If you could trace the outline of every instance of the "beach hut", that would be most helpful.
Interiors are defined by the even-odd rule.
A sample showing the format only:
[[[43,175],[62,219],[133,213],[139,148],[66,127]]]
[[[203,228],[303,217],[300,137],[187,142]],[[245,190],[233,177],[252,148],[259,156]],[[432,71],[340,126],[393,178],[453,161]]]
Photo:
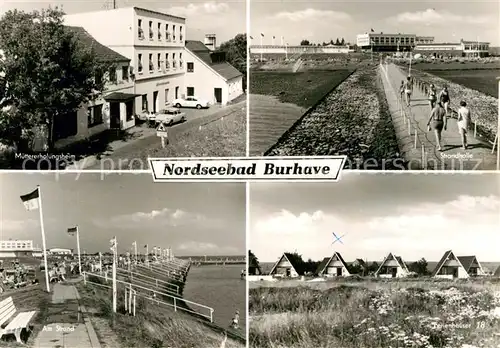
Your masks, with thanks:
[[[451,249],[446,251],[434,270],[432,276],[436,278],[455,279],[463,279],[468,278],[471,276],[483,275],[485,274],[481,266],[477,260],[476,256],[456,256]]]
[[[375,276],[383,278],[397,278],[404,277],[408,276],[409,272],[407,266],[403,260],[400,256],[396,256],[392,253],[389,253],[385,258],[375,273]]]
[[[274,265],[271,270],[269,274],[274,276],[281,277],[288,277],[295,278],[300,276],[300,269],[298,266],[296,259],[292,254],[288,253],[284,253],[280,258]]]
[[[318,267],[315,273],[319,276],[334,277],[343,277],[351,275],[348,270],[347,265],[342,257],[339,252],[335,252],[332,256],[324,258]]]

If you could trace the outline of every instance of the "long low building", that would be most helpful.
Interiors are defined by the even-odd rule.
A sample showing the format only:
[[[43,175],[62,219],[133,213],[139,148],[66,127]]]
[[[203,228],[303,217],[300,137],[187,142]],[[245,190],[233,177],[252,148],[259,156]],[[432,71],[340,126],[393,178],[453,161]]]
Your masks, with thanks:
[[[304,46],[274,45],[251,45],[250,48],[250,53],[253,54],[290,54],[288,55],[307,53],[319,53],[332,54],[347,53],[352,52],[355,50],[349,46],[338,46],[334,45],[320,46],[310,46],[312,45]]]
[[[437,43],[419,44],[414,47],[413,52],[436,57],[438,56],[469,57],[487,57],[490,53],[489,42],[469,41],[462,40],[457,43]]]

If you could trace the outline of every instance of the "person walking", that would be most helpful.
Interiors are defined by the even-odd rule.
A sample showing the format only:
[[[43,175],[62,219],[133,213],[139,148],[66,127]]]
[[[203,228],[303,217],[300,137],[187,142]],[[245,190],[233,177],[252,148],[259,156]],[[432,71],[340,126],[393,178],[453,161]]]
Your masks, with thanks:
[[[410,106],[411,97],[412,91],[412,83],[411,78],[409,75],[404,83],[404,87],[406,99],[406,103],[409,108]]]
[[[447,86],[445,85],[443,89],[440,93],[439,95],[439,99],[443,106],[447,116],[448,114],[449,109],[450,97],[449,92]]]
[[[405,84],[404,80],[401,81],[400,90],[400,97],[401,101],[403,100],[405,91]]]
[[[431,111],[434,109],[437,99],[437,94],[435,86],[432,84],[430,84],[428,95],[429,102]]]
[[[461,101],[460,103],[460,107],[457,112],[458,114],[458,118],[457,123],[459,132],[461,136],[462,146],[462,147],[465,151],[468,147],[467,140],[467,130],[468,130],[471,119],[470,110],[467,106],[466,102],[465,101]]]
[[[441,140],[441,135],[442,131],[447,129],[447,120],[446,113],[440,100],[432,110],[427,124],[429,130],[434,130],[437,146],[438,151],[442,151]]]
[[[236,310],[236,311],[232,319],[232,321],[230,325],[230,327],[234,329],[238,329],[239,327],[239,310]]]

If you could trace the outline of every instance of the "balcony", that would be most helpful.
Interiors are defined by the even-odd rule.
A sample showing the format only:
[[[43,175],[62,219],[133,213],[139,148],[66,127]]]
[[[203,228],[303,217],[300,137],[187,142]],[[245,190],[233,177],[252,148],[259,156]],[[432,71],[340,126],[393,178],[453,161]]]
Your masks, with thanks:
[[[143,74],[143,67],[144,66],[140,65],[138,67],[138,74],[141,75]]]
[[[171,42],[171,36],[168,32],[166,35],[166,42]]]
[[[138,32],[138,36],[139,40],[144,40],[145,36],[144,37],[144,33],[142,29],[139,29]]]
[[[176,40],[176,36],[174,35],[172,37],[174,43]]]
[[[174,69],[178,68],[176,66],[176,61],[173,61],[172,64],[172,68]]]
[[[152,42],[154,35],[154,34],[152,30],[150,30],[149,33],[149,38]]]
[[[162,37],[161,33],[158,33],[158,40],[161,41],[162,39]]]
[[[152,73],[154,72],[154,65],[155,64],[151,63],[149,65],[149,72]]]

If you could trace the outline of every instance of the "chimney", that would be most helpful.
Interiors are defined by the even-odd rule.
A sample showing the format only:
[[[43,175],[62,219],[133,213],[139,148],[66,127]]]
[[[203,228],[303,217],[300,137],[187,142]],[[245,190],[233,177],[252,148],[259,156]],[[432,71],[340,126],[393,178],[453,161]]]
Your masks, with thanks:
[[[216,48],[216,35],[214,34],[206,34],[205,37],[204,41],[204,45],[212,51],[214,51]]]

